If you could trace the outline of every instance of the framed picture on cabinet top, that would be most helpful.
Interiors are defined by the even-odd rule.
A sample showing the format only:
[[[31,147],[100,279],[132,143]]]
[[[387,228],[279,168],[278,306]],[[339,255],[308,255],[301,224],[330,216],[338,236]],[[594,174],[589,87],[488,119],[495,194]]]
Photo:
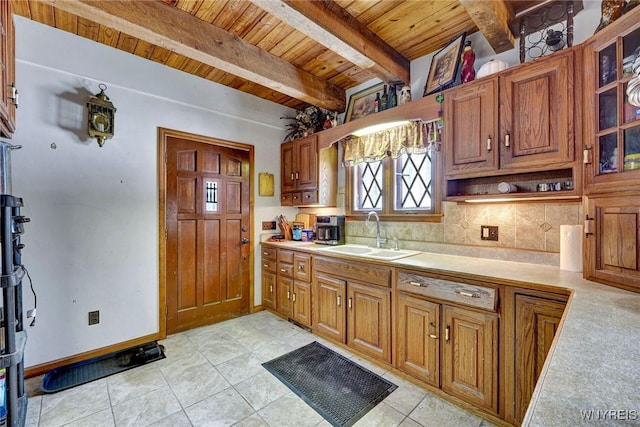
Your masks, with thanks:
[[[345,116],[345,123],[371,114],[375,112],[375,104],[376,94],[382,95],[383,88],[386,83],[382,82],[380,83],[355,93],[350,96]]]
[[[459,66],[466,33],[463,33],[453,40],[446,46],[434,55],[431,62],[424,91],[424,96],[432,94],[440,90],[450,87],[455,83]]]

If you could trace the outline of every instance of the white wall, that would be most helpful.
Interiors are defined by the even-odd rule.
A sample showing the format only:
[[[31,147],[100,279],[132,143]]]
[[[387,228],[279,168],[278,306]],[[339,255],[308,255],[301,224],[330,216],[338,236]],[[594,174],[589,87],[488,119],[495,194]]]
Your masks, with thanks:
[[[158,222],[157,127],[163,127],[255,145],[255,178],[254,241],[257,246],[261,220],[272,220],[281,212],[294,216],[279,206],[279,146],[284,137],[283,124],[279,117],[292,113],[290,109],[61,31],[16,16],[17,85],[20,92],[20,106],[17,112],[17,130],[11,142],[24,147],[12,153],[13,194],[24,198],[23,213],[33,220],[25,226],[23,260],[33,278],[38,300],[36,326],[29,329],[24,365],[29,367],[158,332]],[[86,136],[85,110],[88,97],[98,92],[99,82],[108,85],[107,94],[117,108],[115,136],[102,148]],[[257,197],[258,172],[270,172],[276,176],[274,197]],[[255,303],[261,302],[259,256],[257,251],[255,274]],[[100,309],[100,325],[87,326],[87,312]],[[33,299],[25,280],[24,309],[33,307]]]

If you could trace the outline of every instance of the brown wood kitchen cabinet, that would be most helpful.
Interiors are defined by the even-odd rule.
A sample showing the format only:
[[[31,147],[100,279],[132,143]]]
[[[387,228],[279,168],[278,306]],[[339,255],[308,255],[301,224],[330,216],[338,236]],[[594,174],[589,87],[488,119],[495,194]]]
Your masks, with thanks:
[[[588,279],[635,291],[640,291],[639,240],[638,233],[640,223],[640,108],[629,104],[626,90],[633,77],[631,64],[640,52],[640,8],[635,8],[596,34],[584,43],[584,57],[585,61],[583,129],[584,137],[584,183],[585,238],[584,276]]]
[[[640,195],[619,195],[611,197],[593,197],[585,198],[585,208],[586,216],[584,272],[585,278],[639,292],[640,288],[640,267],[639,263],[640,245]]]
[[[640,108],[629,104],[626,89],[633,76],[630,68],[640,45],[640,9],[634,9],[599,32],[584,43],[584,114],[583,118],[585,161],[584,170],[585,194],[590,195],[632,190],[637,190],[640,179]]]
[[[515,357],[515,418],[518,423],[522,422],[527,408],[548,353],[550,349],[564,311],[566,302],[522,294],[516,294],[515,305],[516,320]]]
[[[495,76],[485,78],[453,88],[445,93],[444,109],[445,123],[445,190],[447,198],[464,197],[497,193],[497,184],[504,180],[518,185],[520,194],[536,192],[538,183],[550,181],[565,182],[574,180],[575,155],[574,138],[574,50],[568,49],[544,58],[506,70]],[[574,193],[574,185],[568,189],[554,195]],[[498,178],[491,180],[485,178],[493,176]],[[536,196],[552,195],[537,193]]]
[[[396,363],[398,368],[431,385],[439,387],[447,393],[494,413],[498,413],[498,342],[497,287],[485,283],[436,274],[399,269],[397,276],[398,299],[397,304],[397,353]]]
[[[282,316],[293,320],[307,327],[311,327],[312,318],[311,315],[311,287],[310,283],[311,265],[311,257],[309,254],[283,249],[277,249],[277,284],[276,311]]]
[[[335,206],[337,194],[337,146],[334,145],[319,151],[317,141],[317,135],[313,135],[281,144],[281,205],[285,206],[312,205]]]
[[[0,60],[0,136],[10,138],[15,130],[15,116],[17,105],[17,91],[15,88],[15,33],[11,8],[11,2],[3,0],[0,4],[0,50],[1,48]]]
[[[277,296],[277,249],[272,247],[262,246],[261,249],[261,255],[262,293],[262,304],[264,307],[272,310],[276,310]]]
[[[391,269],[373,264],[368,264],[321,257],[315,257],[313,268],[313,329],[316,334],[343,343],[354,349],[386,363],[391,363]]]

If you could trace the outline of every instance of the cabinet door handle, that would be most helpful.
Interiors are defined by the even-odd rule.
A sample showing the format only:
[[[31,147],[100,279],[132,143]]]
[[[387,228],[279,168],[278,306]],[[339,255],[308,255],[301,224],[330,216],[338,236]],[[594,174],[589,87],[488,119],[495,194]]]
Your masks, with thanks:
[[[270,285],[269,288],[269,292],[272,293],[273,293],[273,285]]]
[[[291,300],[291,298],[290,291],[287,291],[287,300]]]
[[[295,178],[295,177],[294,173],[291,173],[291,178],[289,178],[293,181]]]
[[[295,179],[298,180],[299,178],[299,172],[296,172],[295,175]]]
[[[592,161],[591,156],[591,147],[585,145],[584,149],[583,150],[583,164],[591,164]]]
[[[341,297],[339,294],[337,297],[337,306],[340,307],[341,305]]]
[[[448,324],[445,329],[445,340],[447,343],[450,339],[450,327]]]
[[[505,135],[505,147],[510,147],[510,135],[511,134],[507,133]]]
[[[490,135],[487,139],[487,151],[491,151],[492,149],[492,139]]]
[[[459,295],[465,297],[476,298],[480,298],[480,296],[481,295],[466,291],[454,291]]]
[[[295,304],[296,300],[296,295],[297,294],[293,293],[292,298],[292,299]]]
[[[352,298],[349,298],[348,301],[348,308],[351,309],[352,309]]]
[[[588,214],[586,217],[584,221],[584,233],[586,236],[593,235],[593,229],[592,227],[594,222],[594,218],[589,218]]]
[[[14,83],[13,82],[10,86],[10,96],[8,97],[12,102],[16,109],[18,108],[19,104],[19,94],[17,88],[16,88]]]

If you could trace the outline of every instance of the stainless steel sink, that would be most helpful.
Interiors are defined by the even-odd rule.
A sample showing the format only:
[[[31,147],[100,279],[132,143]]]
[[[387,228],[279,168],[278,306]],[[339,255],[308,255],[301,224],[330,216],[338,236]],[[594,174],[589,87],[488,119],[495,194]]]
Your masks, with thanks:
[[[319,250],[333,253],[342,254],[358,257],[383,260],[387,260],[390,261],[418,254],[420,251],[406,250],[395,250],[375,248],[359,245],[341,245],[337,246],[331,246],[319,249]]]

